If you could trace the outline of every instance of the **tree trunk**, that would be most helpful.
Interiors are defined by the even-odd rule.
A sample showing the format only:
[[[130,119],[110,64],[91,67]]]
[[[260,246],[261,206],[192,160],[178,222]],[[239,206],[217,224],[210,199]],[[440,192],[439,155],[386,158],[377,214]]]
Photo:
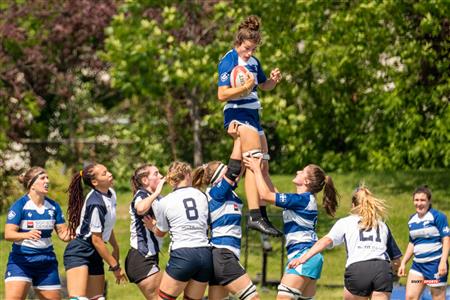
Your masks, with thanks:
[[[193,166],[200,166],[203,162],[202,148],[201,133],[201,127],[200,129],[201,118],[199,110],[198,100],[193,96],[192,99],[188,99],[187,102],[190,109],[190,117],[192,121],[193,127],[193,141],[194,145],[193,154]],[[195,91],[193,94],[195,95]]]
[[[165,98],[164,104],[165,102],[164,109],[166,116],[167,124],[168,128],[169,142],[171,149],[173,161],[178,159],[176,144],[176,130],[174,122],[174,116],[172,103],[172,99],[171,95],[167,95],[166,100]]]

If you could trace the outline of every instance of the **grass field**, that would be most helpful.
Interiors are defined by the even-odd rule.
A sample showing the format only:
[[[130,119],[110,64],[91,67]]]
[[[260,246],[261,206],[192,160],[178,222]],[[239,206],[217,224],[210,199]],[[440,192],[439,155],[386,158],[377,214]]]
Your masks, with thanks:
[[[422,184],[428,184],[433,190],[433,207],[450,215],[450,203],[449,170],[437,170],[435,171],[384,172],[354,172],[342,174],[331,174],[336,186],[342,197],[337,215],[338,218],[347,215],[350,207],[351,192],[362,180],[371,189],[374,194],[386,200],[389,206],[389,217],[387,222],[402,251],[405,250],[408,240],[408,234],[407,221],[410,214],[415,213],[411,198],[411,194],[415,187]],[[325,262],[321,278],[318,282],[318,289],[315,299],[325,299],[329,300],[342,298],[343,276],[346,256],[344,246],[324,252]],[[121,255],[122,265],[129,246],[129,225],[128,204],[131,199],[131,193],[127,191],[118,191],[118,215],[115,232],[121,247]],[[262,253],[259,233],[250,232],[249,237],[247,266],[249,274],[254,278],[261,278]],[[109,299],[144,299],[134,284],[128,284],[119,286],[115,285],[112,275],[107,272],[108,288]],[[49,172],[52,187],[49,196],[62,204],[65,212],[66,196],[63,191],[67,188],[68,178],[61,174],[58,167],[52,167]],[[281,259],[282,247],[280,239],[272,238],[271,241],[273,249],[270,253],[267,268],[267,280],[279,280],[281,272]],[[1,233],[0,248],[0,269],[3,275],[6,266],[7,258],[12,244],[3,240],[3,232],[6,214],[1,214],[0,219],[0,229]],[[277,175],[272,178],[279,191],[288,192],[294,192],[294,187],[291,182],[292,176]],[[322,210],[318,222],[318,236],[322,236],[329,230],[336,220],[328,217]],[[54,242],[57,255],[60,265],[60,275],[65,276],[62,264],[62,256],[65,244],[55,238]],[[274,299],[276,295],[275,288],[263,288],[259,285],[259,291],[262,299]],[[281,229],[281,209],[271,208],[272,220]],[[164,250],[160,257],[160,264],[163,269],[168,258],[168,252]],[[0,300],[4,295],[4,281],[0,280]],[[244,251],[242,251],[242,262],[244,265]],[[242,188],[237,191],[242,195]],[[400,282],[404,284],[404,278]],[[166,188],[165,192],[170,191]]]

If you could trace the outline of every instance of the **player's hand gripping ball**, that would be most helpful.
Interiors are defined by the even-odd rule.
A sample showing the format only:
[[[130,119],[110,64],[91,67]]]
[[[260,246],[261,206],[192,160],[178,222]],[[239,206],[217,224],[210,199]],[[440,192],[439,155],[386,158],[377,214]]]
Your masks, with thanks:
[[[249,71],[243,66],[237,66],[232,69],[230,76],[231,86],[231,87],[236,88],[236,87],[240,87],[244,85],[248,79],[250,75]]]

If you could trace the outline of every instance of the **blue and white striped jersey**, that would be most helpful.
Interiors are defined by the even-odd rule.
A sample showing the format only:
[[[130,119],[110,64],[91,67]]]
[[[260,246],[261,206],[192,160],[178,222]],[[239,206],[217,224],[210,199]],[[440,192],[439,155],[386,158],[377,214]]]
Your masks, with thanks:
[[[299,194],[295,193],[290,194],[282,193],[277,193],[275,205],[284,209],[283,214],[284,228],[284,232],[286,240],[286,247],[289,259],[297,254],[297,253],[305,248],[311,247],[317,240],[317,235],[315,231],[318,217],[317,204],[316,200],[313,194],[308,192]]]
[[[171,239],[170,250],[175,250],[181,248],[189,248],[206,247],[210,245],[207,233],[208,231],[209,214],[207,197],[204,193],[197,189],[192,187],[182,187],[176,189],[161,199],[156,207],[155,213],[157,222],[156,227],[163,232],[169,232]]]
[[[447,217],[442,213],[432,208],[430,208],[428,212],[420,219],[417,213],[411,216],[408,223],[409,231],[409,237],[410,241],[414,246],[414,261],[418,263],[422,263],[440,259],[442,252],[442,237],[450,236],[450,232],[448,224]]]
[[[39,207],[31,200],[28,194],[18,199],[11,207],[7,216],[6,224],[13,224],[19,226],[19,232],[27,232],[33,230],[41,230],[41,238],[37,240],[31,240],[27,239],[20,241],[14,242],[12,246],[12,252],[18,254],[45,254],[53,251],[53,246],[51,238],[51,235],[56,225],[65,223],[62,211],[58,203],[46,197],[45,197],[43,205]]]
[[[80,219],[80,223],[76,230],[77,237],[87,240],[91,237],[93,232],[102,233],[102,239],[106,242],[108,242],[116,220],[116,194],[113,189],[109,189],[106,195],[95,189],[92,189],[87,195],[82,208]]]
[[[135,194],[131,203],[129,211],[131,217],[130,232],[130,243],[131,247],[139,251],[142,255],[147,257],[157,255],[155,254],[159,253],[162,246],[163,239],[155,236],[153,232],[146,228],[144,223],[142,220],[145,215],[149,215],[153,218],[155,218],[153,208],[158,204],[159,196],[152,204],[152,206],[148,212],[144,215],[138,215],[136,210],[135,205],[152,194],[143,189],[139,189]]]
[[[345,243],[347,255],[346,267],[356,262],[372,260],[376,259],[390,261],[403,256],[395,241],[387,225],[381,221],[378,222],[378,226],[368,229],[361,229],[359,225],[361,218],[357,215],[351,215],[347,217],[339,219],[334,225],[330,231],[326,236],[330,238],[333,242],[332,247]]]
[[[227,103],[224,108],[224,110],[231,108],[236,108],[259,109],[261,106],[258,98],[257,91],[257,85],[266,81],[267,78],[262,69],[259,61],[253,56],[246,62],[239,57],[237,51],[233,48],[232,50],[228,51],[225,55],[221,60],[218,66],[218,70],[219,78],[218,86],[231,86],[230,79],[231,72],[235,66],[241,65],[248,69],[251,73],[252,72],[255,79],[255,85],[253,89],[249,95],[231,100],[227,101]]]
[[[232,185],[223,178],[218,184],[208,189],[206,193],[208,197],[211,222],[211,243],[214,247],[230,249],[239,259],[240,253],[242,232],[241,228],[242,210],[243,204],[241,200],[234,191],[236,185]]]

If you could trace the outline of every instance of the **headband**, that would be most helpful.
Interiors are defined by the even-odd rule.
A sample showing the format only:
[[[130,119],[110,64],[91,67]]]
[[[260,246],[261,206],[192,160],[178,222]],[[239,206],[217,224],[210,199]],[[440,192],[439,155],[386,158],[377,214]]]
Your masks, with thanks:
[[[28,190],[34,183],[38,178],[41,175],[46,173],[43,171],[40,172],[31,179],[27,187]]]
[[[223,169],[227,166],[222,163],[220,163],[218,167],[214,173],[210,181],[210,184],[214,183],[219,177],[223,170]]]

